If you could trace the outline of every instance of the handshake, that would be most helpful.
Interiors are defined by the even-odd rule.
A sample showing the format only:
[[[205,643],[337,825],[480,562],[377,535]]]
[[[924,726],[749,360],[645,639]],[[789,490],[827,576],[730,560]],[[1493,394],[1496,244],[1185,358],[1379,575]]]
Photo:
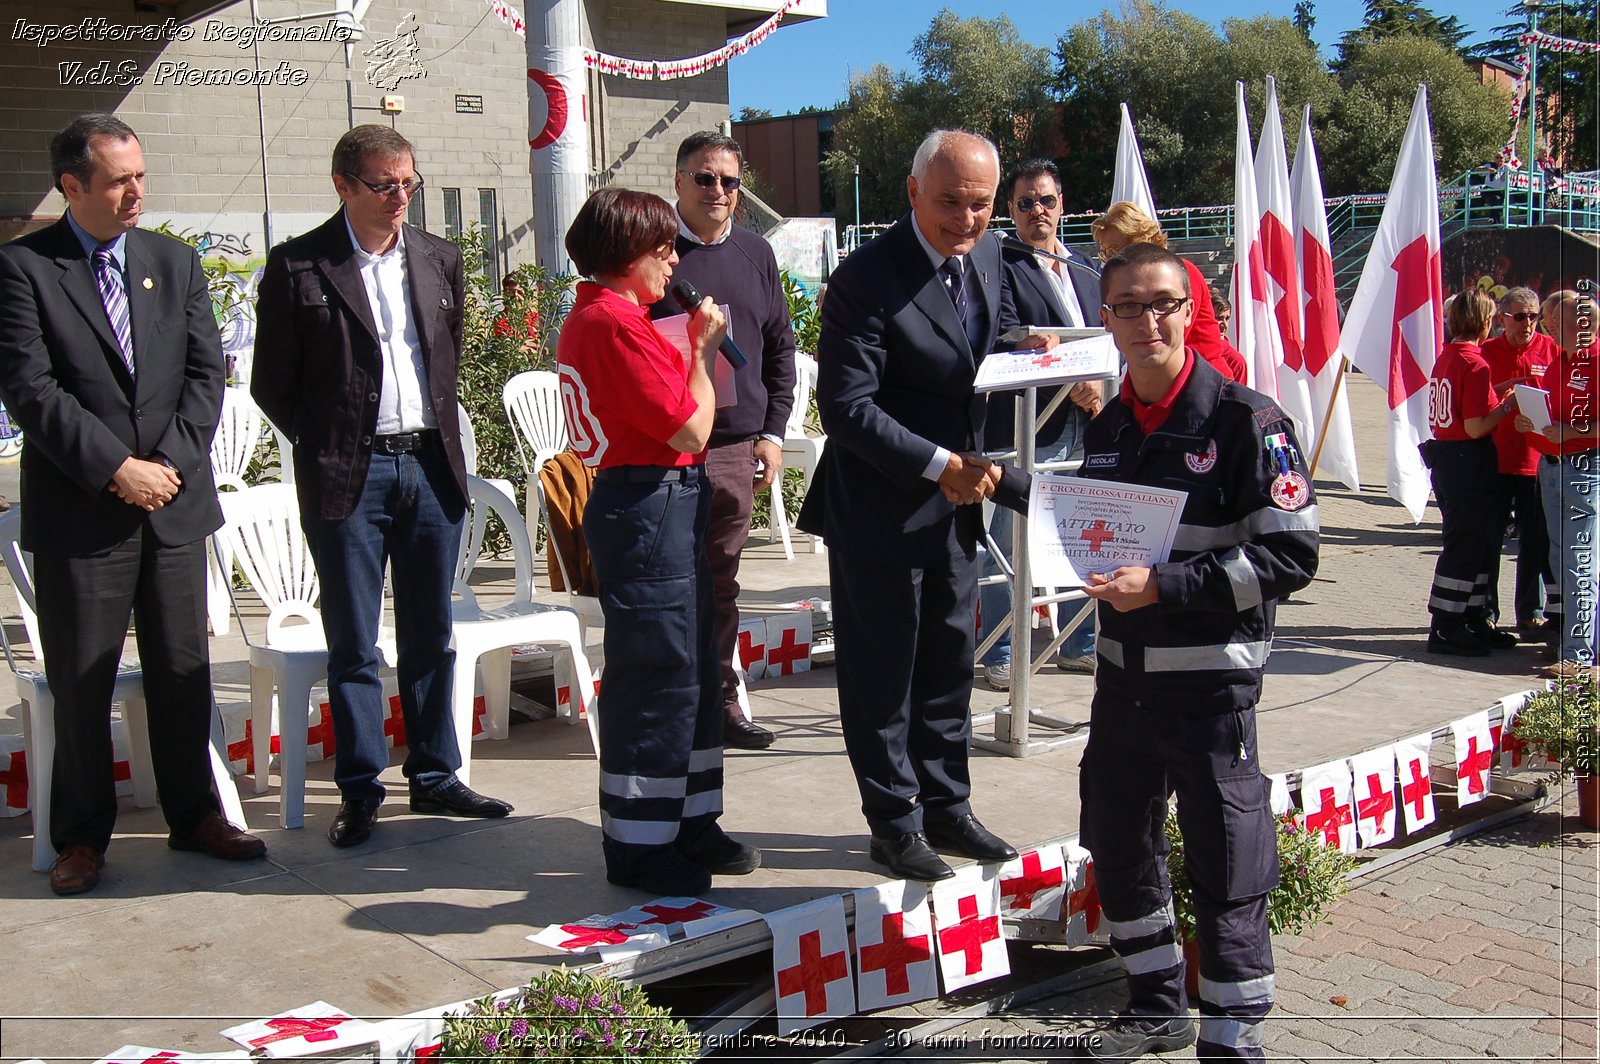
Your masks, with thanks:
[[[1001,479],[1001,466],[974,452],[960,453],[952,452],[945,467],[938,479],[938,485],[948,501],[960,505],[980,503],[991,496]]]

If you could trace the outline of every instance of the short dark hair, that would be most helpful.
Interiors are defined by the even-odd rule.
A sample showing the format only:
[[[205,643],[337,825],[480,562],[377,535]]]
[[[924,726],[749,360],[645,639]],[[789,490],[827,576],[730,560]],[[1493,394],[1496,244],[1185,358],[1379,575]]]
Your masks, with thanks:
[[[705,150],[726,151],[733,153],[736,157],[742,171],[744,163],[742,148],[738,141],[731,137],[715,131],[698,131],[688,136],[681,142],[676,156],[675,167],[681,169],[690,157]]]
[[[1006,181],[1007,197],[1008,201],[1015,198],[1015,185],[1022,180],[1035,180],[1042,176],[1050,176],[1054,181],[1059,193],[1061,189],[1060,173],[1057,166],[1052,160],[1044,158],[1034,158],[1018,164],[1008,175]]]
[[[1221,291],[1214,288],[1210,290],[1214,311],[1219,313],[1225,310],[1231,312],[1233,309],[1230,299]]]
[[[79,116],[51,139],[50,149],[53,183],[57,191],[62,191],[61,176],[71,174],[82,184],[87,185],[94,170],[94,159],[90,141],[99,135],[120,142],[132,139],[137,142],[139,138],[132,128],[111,114],[100,112],[90,112]]]
[[[366,124],[353,127],[340,137],[332,151],[332,174],[359,174],[368,158],[396,158],[407,155],[414,157],[414,147],[406,138],[391,127],[374,124]]]
[[[672,206],[657,195],[613,186],[598,190],[584,203],[565,236],[565,246],[579,273],[588,277],[618,276],[641,255],[674,241],[678,232],[678,217]]]
[[[1135,243],[1129,245],[1107,260],[1101,271],[1101,290],[1103,295],[1108,295],[1112,289],[1114,275],[1119,271],[1154,265],[1165,264],[1172,266],[1180,277],[1185,295],[1191,295],[1190,279],[1182,259],[1164,247],[1151,243]]]

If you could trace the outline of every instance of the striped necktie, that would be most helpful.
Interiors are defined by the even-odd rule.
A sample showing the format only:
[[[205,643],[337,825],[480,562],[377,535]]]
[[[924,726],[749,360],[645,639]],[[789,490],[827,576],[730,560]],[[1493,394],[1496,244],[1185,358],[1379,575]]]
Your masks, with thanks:
[[[122,275],[111,255],[110,245],[102,245],[93,252],[93,259],[98,287],[113,332],[117,339],[123,361],[131,377],[135,374],[134,358],[129,308]]]

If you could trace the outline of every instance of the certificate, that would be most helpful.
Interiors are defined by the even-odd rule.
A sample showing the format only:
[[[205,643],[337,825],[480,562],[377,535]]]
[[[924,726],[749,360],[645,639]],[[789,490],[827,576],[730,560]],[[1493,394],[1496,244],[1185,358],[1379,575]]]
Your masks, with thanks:
[[[1029,565],[1035,586],[1076,587],[1085,585],[1087,573],[1107,573],[1120,566],[1149,566],[1168,559],[1187,496],[1185,492],[1056,475],[1037,475],[1033,481],[1029,515]]]
[[[715,395],[715,409],[723,409],[735,405],[737,401],[735,370],[723,357],[713,359],[712,373]],[[692,350],[687,331],[689,314],[679,314],[654,320],[650,322],[660,334],[679,351],[686,364]],[[718,304],[727,322],[727,336],[732,337],[732,321],[730,307],[726,304]]]
[[[1549,393],[1545,390],[1518,383],[1515,388],[1518,411],[1532,422],[1534,431],[1542,433],[1552,422],[1548,404]]]
[[[1035,350],[996,352],[986,355],[979,366],[974,383],[974,390],[978,392],[1019,389],[1087,380],[1114,379],[1119,374],[1119,356],[1110,335],[1103,330],[1093,330],[1089,337],[1060,344],[1050,350]]]

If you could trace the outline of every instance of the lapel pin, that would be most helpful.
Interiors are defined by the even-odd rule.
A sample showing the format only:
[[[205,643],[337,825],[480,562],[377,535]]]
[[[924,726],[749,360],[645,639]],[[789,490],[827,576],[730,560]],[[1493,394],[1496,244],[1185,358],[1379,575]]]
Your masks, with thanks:
[[[143,289],[152,290],[154,287],[154,281],[149,277],[145,277],[142,282]]]

